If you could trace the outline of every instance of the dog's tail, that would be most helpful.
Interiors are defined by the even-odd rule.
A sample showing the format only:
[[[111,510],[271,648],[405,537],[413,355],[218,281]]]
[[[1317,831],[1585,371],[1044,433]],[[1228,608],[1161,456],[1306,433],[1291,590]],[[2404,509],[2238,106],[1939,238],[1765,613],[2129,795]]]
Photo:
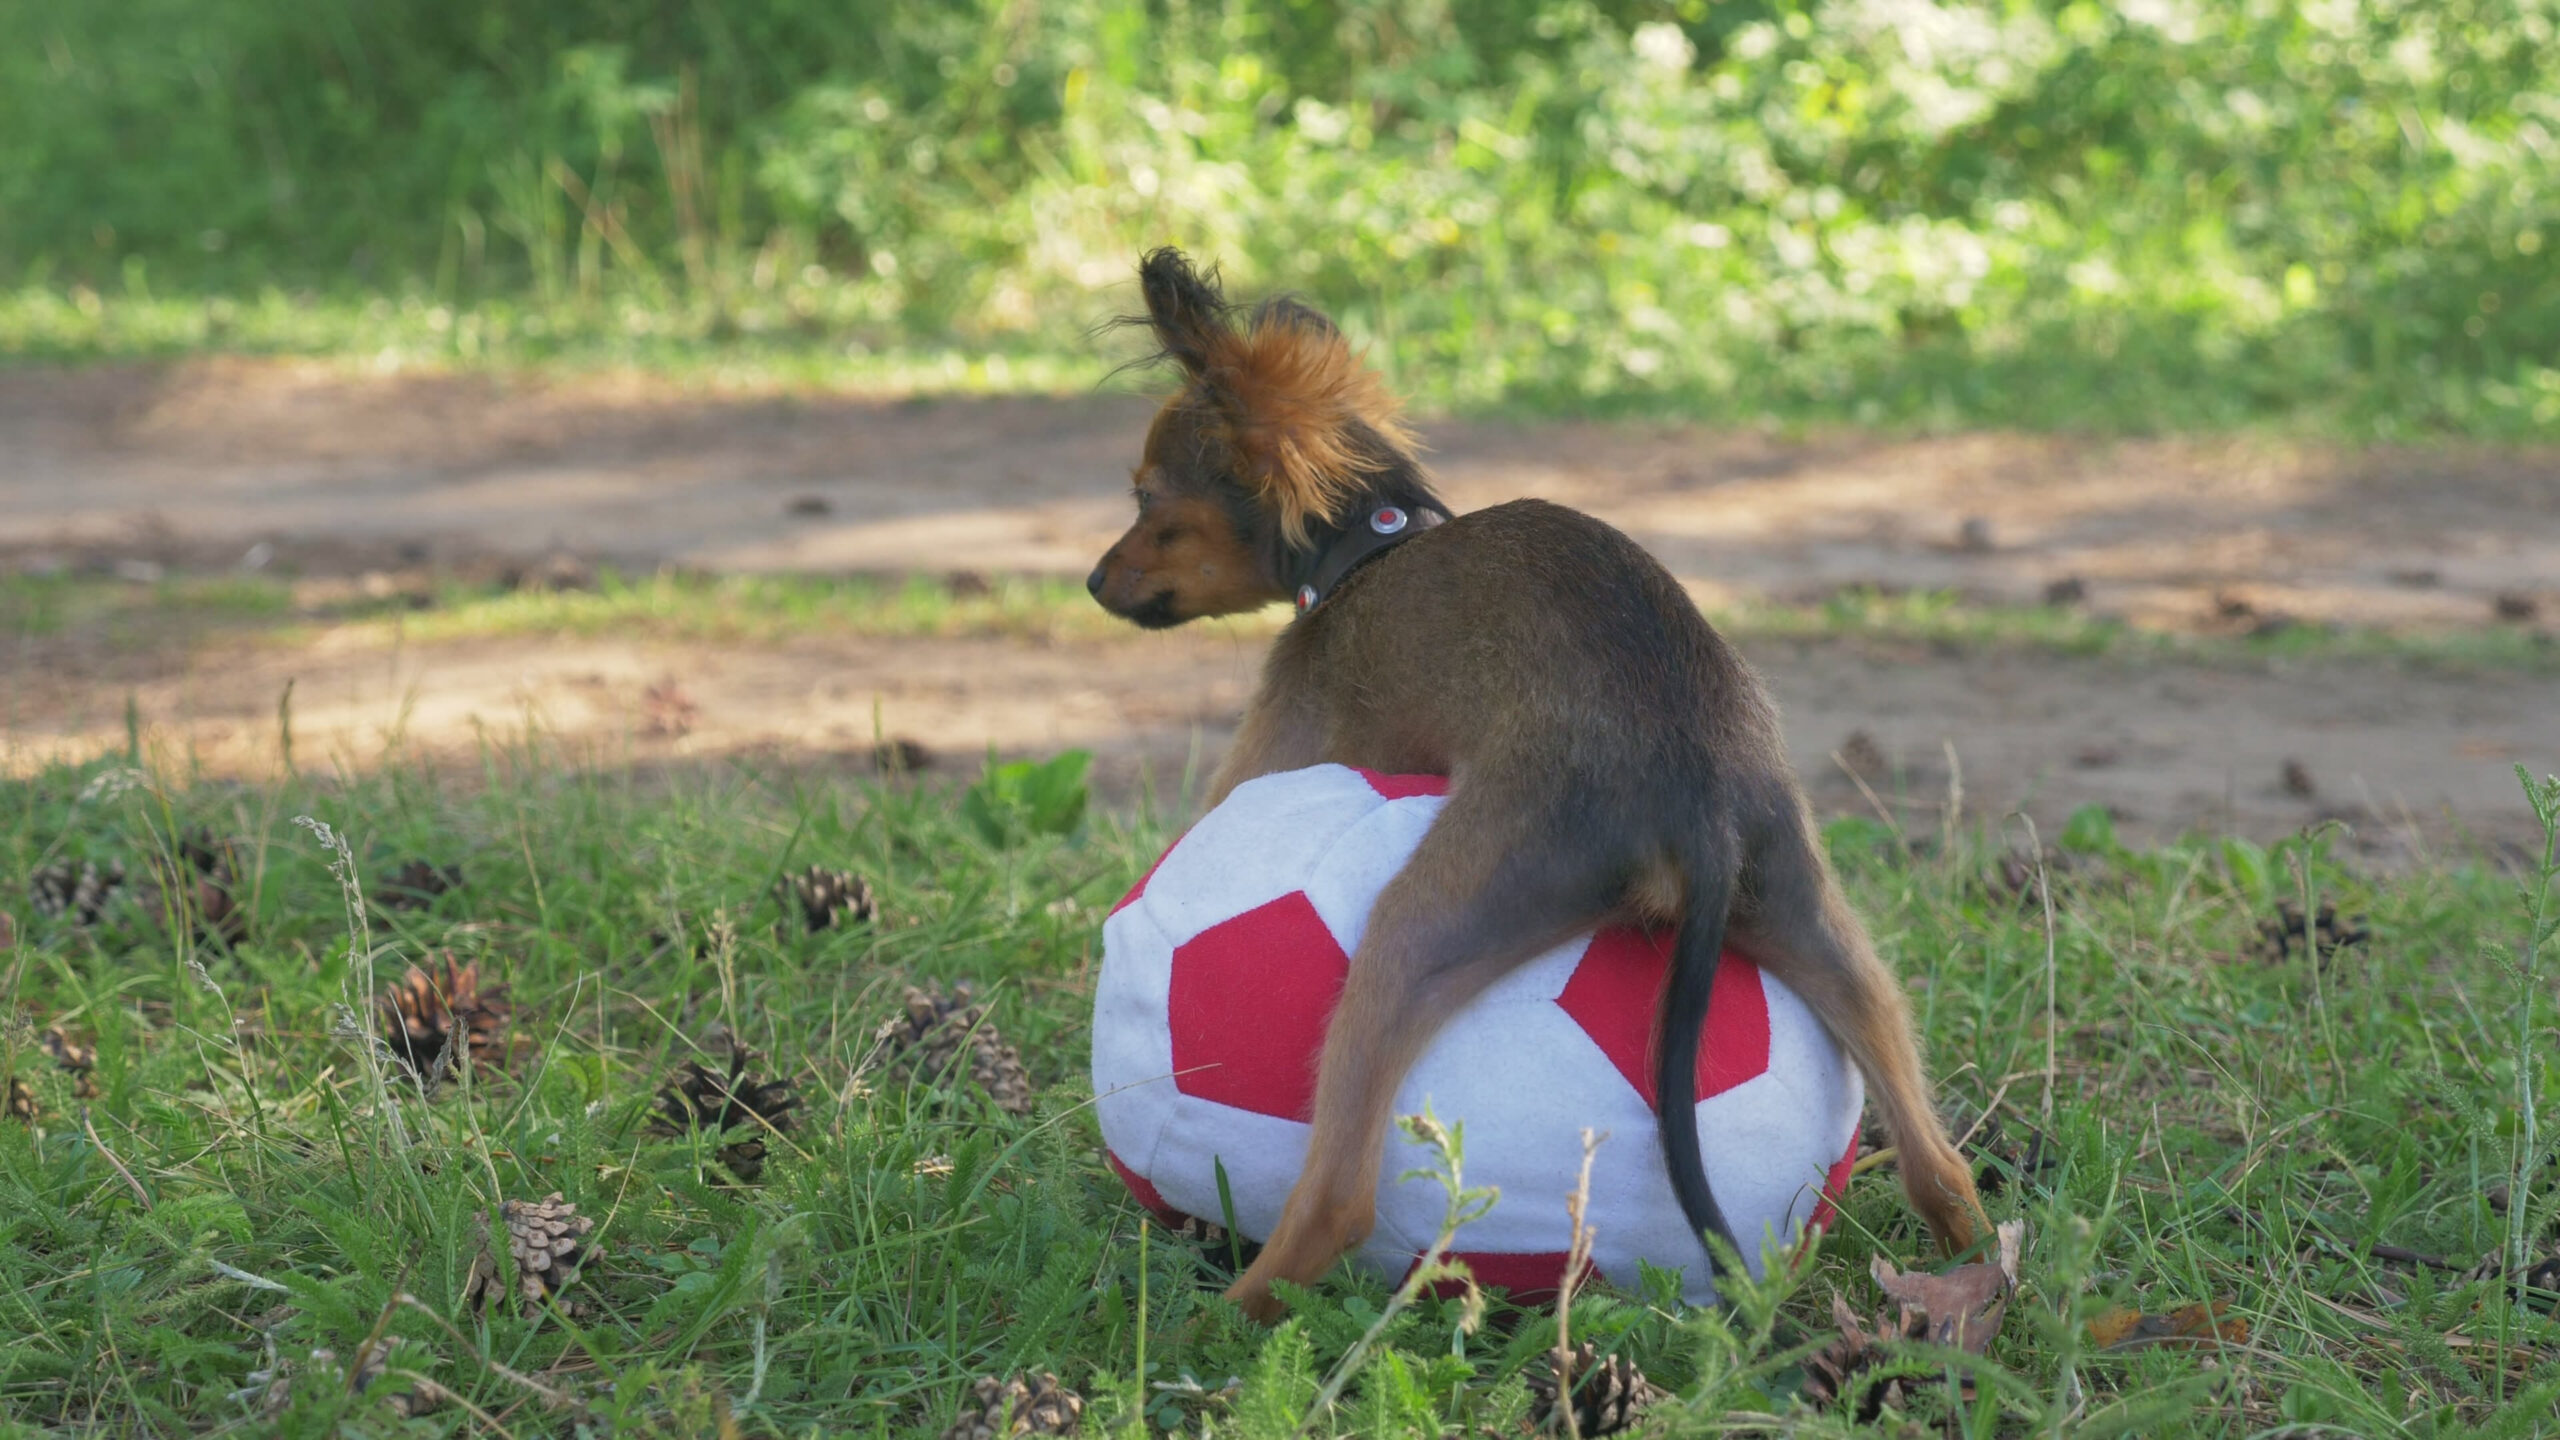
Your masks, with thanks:
[[[1669,1177],[1692,1234],[1717,1236],[1740,1251],[1706,1176],[1696,1117],[1698,1059],[1719,965],[1734,883],[1731,865],[1715,861],[1710,854],[1686,856],[1686,912],[1678,931],[1667,984],[1658,1011],[1656,1106]],[[1724,1260],[1709,1246],[1710,1262],[1717,1276],[1724,1274]]]

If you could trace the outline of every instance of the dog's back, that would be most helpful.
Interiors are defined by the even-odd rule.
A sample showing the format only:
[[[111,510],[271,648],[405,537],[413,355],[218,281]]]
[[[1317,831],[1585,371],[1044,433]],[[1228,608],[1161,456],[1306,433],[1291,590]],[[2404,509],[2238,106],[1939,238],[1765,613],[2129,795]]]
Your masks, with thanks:
[[[1387,748],[1413,770],[1462,775],[1471,767],[1531,767],[1567,778],[1596,806],[1610,808],[1638,844],[1697,822],[1701,804],[1752,802],[1729,791],[1731,781],[1784,763],[1774,709],[1756,673],[1711,627],[1669,571],[1629,537],[1598,519],[1547,501],[1521,500],[1462,515],[1372,561],[1274,645],[1268,678],[1275,691],[1315,681],[1332,697],[1340,749],[1370,757]],[[1674,806],[1648,826],[1641,811]]]

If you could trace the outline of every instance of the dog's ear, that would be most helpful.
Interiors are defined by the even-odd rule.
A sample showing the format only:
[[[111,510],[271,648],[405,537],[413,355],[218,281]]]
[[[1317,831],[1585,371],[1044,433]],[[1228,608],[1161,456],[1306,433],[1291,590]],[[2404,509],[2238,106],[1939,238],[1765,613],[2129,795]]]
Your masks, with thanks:
[[[1178,248],[1164,247],[1146,254],[1139,268],[1148,324],[1163,355],[1178,361],[1186,375],[1184,394],[1173,403],[1202,414],[1234,460],[1238,478],[1277,519],[1281,537],[1292,548],[1306,545],[1313,525],[1337,518],[1370,477],[1391,468],[1412,449],[1411,436],[1398,424],[1396,400],[1327,316],[1290,298],[1265,302],[1240,328],[1212,269],[1203,275]]]
[[[1235,338],[1215,267],[1203,276],[1179,249],[1168,246],[1149,252],[1140,263],[1140,283],[1147,310],[1147,321],[1163,353],[1178,362],[1189,375],[1198,378],[1211,363],[1215,351]]]
[[[1413,439],[1398,421],[1398,403],[1386,386],[1326,316],[1294,300],[1281,299],[1260,306],[1246,329],[1212,351],[1210,366],[1200,375],[1203,398],[1220,411],[1244,480],[1277,516],[1283,539],[1294,548],[1306,545],[1311,524],[1336,520],[1370,477],[1391,468],[1412,449]]]

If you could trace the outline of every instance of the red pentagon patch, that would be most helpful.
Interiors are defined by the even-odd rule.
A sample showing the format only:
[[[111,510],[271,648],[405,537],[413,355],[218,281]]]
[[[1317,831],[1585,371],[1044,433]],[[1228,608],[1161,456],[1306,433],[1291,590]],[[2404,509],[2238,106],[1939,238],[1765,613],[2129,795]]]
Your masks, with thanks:
[[[1842,1156],[1829,1171],[1824,1184],[1822,1195],[1808,1223],[1812,1229],[1827,1229],[1837,1216],[1836,1202],[1844,1193],[1850,1179],[1859,1146],[1859,1136],[1854,1126],[1850,1138]]]
[[[1294,892],[1207,929],[1174,951],[1169,991],[1169,1015],[1175,1083],[1184,1094],[1279,1118],[1304,1121],[1311,1115],[1317,1060],[1330,1018],[1348,974],[1349,960],[1303,891]]]
[[[1134,1199],[1159,1220],[1171,1227],[1178,1227],[1191,1218],[1171,1206],[1152,1183],[1132,1170],[1113,1152],[1106,1147],[1104,1152],[1107,1165],[1122,1180]]]
[[[1109,915],[1115,915],[1135,901],[1145,891],[1146,887],[1179,840],[1179,836],[1157,858],[1145,873],[1121,899],[1110,908]]]
[[[1569,1253],[1564,1251],[1535,1253],[1452,1251],[1449,1258],[1464,1263],[1480,1286],[1507,1291],[1513,1303],[1531,1305],[1552,1302],[1560,1292]],[[1430,1287],[1437,1298],[1451,1298],[1462,1290],[1455,1280],[1443,1280]],[[1584,1276],[1586,1280],[1597,1270],[1586,1259]],[[1408,1277],[1421,1260],[1418,1255],[1406,1271]]]
[[[1360,767],[1357,772],[1380,797],[1391,800],[1420,796],[1446,795],[1449,787],[1448,777],[1433,775],[1390,775]]]
[[[1672,931],[1648,932],[1616,926],[1596,934],[1556,1003],[1574,1018],[1651,1108],[1657,1102],[1651,1052],[1656,1013],[1668,976]],[[1769,1062],[1770,1036],[1767,1003],[1758,968],[1730,948],[1721,957],[1697,1066],[1697,1097],[1703,1101],[1764,1074]]]

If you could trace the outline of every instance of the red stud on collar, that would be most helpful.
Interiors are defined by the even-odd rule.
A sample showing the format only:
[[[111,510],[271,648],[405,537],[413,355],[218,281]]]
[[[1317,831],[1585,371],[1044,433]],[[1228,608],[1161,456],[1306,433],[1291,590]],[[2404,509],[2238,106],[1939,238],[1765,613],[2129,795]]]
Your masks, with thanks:
[[[1296,593],[1296,607],[1299,613],[1304,613],[1314,605],[1319,597],[1313,585],[1302,585]]]
[[[1375,511],[1369,520],[1370,527],[1376,534],[1387,535],[1398,533],[1407,525],[1409,517],[1402,509],[1392,506],[1384,506]]]

